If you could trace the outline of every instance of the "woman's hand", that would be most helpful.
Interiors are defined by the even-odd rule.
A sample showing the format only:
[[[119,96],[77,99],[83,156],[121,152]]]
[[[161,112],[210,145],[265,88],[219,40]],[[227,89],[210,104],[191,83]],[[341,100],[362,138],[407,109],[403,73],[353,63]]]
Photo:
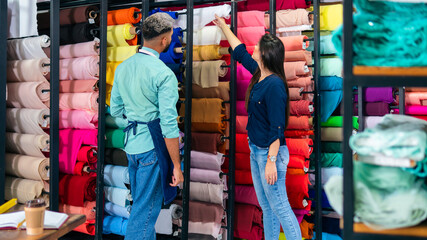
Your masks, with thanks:
[[[277,172],[276,163],[269,160],[267,160],[267,163],[265,169],[265,178],[268,184],[273,185],[274,185],[277,180]]]
[[[215,14],[215,18],[216,18],[213,22],[215,25],[222,29],[226,28],[224,27],[228,27],[228,26],[225,21],[225,19],[220,17]]]

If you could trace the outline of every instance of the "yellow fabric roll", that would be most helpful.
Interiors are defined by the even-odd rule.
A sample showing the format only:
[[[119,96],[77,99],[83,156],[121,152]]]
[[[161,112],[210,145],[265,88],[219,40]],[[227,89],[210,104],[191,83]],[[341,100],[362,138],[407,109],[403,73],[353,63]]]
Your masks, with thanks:
[[[106,83],[112,86],[114,82],[114,79],[115,71],[118,65],[122,63],[121,61],[119,62],[107,62],[106,79]]]
[[[41,196],[43,188],[43,184],[42,181],[38,181],[26,179],[17,178],[8,176],[6,176],[4,185],[5,187],[5,200],[9,200],[13,198],[17,198],[19,203],[23,204],[29,200],[33,200]]]
[[[137,36],[130,33],[130,29],[134,26],[132,24],[128,23],[127,24],[108,26],[107,27],[107,45],[108,47],[121,46],[129,46],[129,44],[126,40],[131,40],[135,38]]]
[[[342,24],[343,20],[343,8],[342,4],[333,4],[335,5],[320,6],[320,30],[327,30],[332,31],[334,30]]]
[[[107,84],[106,87],[106,103],[109,107],[110,106],[110,102],[112,87],[112,85]]]
[[[201,61],[218,60],[222,58],[222,56],[219,52],[220,46],[218,45],[207,45],[205,46],[193,46],[193,60],[196,61]]]
[[[127,46],[111,47],[107,47],[107,61],[110,62],[118,62],[123,61],[127,59],[132,56],[138,52],[139,45],[135,45],[137,46]]]

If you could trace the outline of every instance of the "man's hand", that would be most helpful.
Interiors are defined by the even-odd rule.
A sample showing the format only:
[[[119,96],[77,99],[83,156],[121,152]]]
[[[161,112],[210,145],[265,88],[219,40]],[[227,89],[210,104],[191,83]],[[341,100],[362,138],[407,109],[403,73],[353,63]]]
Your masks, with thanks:
[[[173,171],[172,181],[173,182],[169,185],[175,187],[177,186],[184,181],[184,177],[182,172],[180,168],[175,167]]]

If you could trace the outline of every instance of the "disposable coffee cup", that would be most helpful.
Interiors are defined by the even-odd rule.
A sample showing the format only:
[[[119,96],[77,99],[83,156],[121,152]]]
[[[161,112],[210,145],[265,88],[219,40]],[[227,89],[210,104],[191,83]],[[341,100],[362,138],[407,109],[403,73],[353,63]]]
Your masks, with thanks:
[[[38,235],[43,233],[44,225],[44,220],[46,205],[44,199],[34,199],[36,200],[27,201],[24,208],[25,213],[26,229],[27,235]]]

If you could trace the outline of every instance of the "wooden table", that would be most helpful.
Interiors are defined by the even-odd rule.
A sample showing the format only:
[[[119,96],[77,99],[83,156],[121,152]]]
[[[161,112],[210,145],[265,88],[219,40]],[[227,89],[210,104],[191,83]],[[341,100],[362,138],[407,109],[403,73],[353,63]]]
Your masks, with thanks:
[[[68,220],[62,225],[60,229],[54,230],[44,230],[43,234],[38,235],[34,236],[30,236],[26,234],[26,230],[0,230],[0,240],[25,240],[29,239],[34,240],[55,240],[64,235],[72,231],[73,229],[82,224],[86,221],[85,215],[69,215]]]

